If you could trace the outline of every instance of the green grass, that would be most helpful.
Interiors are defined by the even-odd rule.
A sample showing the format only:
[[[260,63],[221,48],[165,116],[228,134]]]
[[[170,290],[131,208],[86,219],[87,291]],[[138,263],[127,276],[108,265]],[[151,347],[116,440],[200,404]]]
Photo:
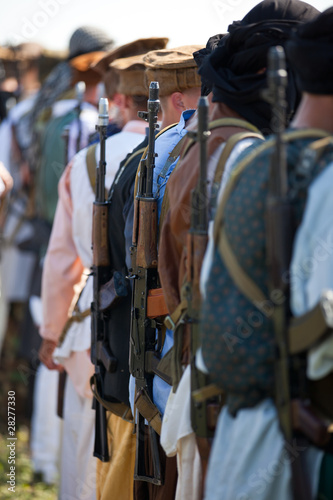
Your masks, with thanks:
[[[33,472],[29,455],[29,432],[27,427],[23,426],[16,433],[17,439],[15,453],[16,480],[15,493],[8,490],[9,484],[7,484],[8,477],[7,475],[10,471],[10,465],[8,464],[9,452],[7,435],[0,435],[0,475],[1,479],[0,490],[0,496],[1,500],[11,499],[12,500],[57,500],[57,490],[56,486],[50,486],[43,483],[34,481]]]

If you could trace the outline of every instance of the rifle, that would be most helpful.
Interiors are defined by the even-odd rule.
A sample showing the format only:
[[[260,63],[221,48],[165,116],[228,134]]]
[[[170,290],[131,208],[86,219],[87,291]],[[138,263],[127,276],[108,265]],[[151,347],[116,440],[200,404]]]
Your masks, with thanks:
[[[96,393],[104,400],[104,391],[103,384],[105,372],[115,372],[117,365],[117,360],[110,351],[107,340],[107,315],[101,310],[99,296],[100,289],[110,278],[108,234],[108,203],[105,199],[105,174],[106,170],[105,151],[105,143],[107,136],[107,126],[109,121],[108,110],[108,101],[105,97],[99,100],[99,119],[96,128],[100,136],[100,160],[96,170],[96,195],[93,207],[93,233],[92,237],[93,259],[92,273],[93,277],[93,301],[91,305],[92,329],[91,360],[95,367],[94,384]],[[105,462],[109,460],[107,436],[106,409],[99,400],[95,398],[94,402],[96,410],[96,428],[94,456]]]
[[[276,344],[275,377],[275,396],[280,425],[289,453],[296,441],[293,431],[292,404],[290,390],[290,358],[288,350],[289,288],[287,282],[282,278],[289,269],[292,249],[293,234],[292,221],[292,209],[290,200],[288,196],[288,185],[286,151],[286,146],[282,135],[286,121],[286,100],[285,95],[287,83],[287,75],[284,52],[281,46],[270,48],[268,59],[268,69],[267,73],[268,89],[266,97],[272,105],[272,117],[271,126],[276,138],[275,147],[270,160],[270,171],[266,211],[267,257],[270,281],[270,289],[281,291],[286,300],[280,305],[275,305],[273,318]],[[302,458],[301,454],[297,459],[291,455],[293,498],[299,500],[307,500],[311,498],[310,487],[306,485],[306,476],[302,470]]]
[[[209,387],[209,377],[196,367],[196,353],[200,346],[200,309],[201,305],[200,282],[200,273],[208,239],[208,213],[209,199],[207,191],[207,140],[210,135],[208,128],[208,113],[209,109],[207,97],[200,97],[198,103],[198,132],[189,132],[190,136],[198,142],[200,147],[200,166],[198,182],[191,194],[191,220],[190,227],[187,237],[187,276],[185,288],[185,296],[188,304],[187,315],[187,320],[191,333],[191,356],[190,360],[191,368],[191,424],[196,436],[198,448],[202,463],[203,479],[205,476],[210,449],[210,440],[214,435],[214,420],[220,408],[217,404],[210,403],[204,398],[199,400],[196,396],[204,388]]]
[[[152,400],[153,371],[152,367],[156,354],[156,329],[160,327],[158,320],[148,316],[148,298],[150,291],[158,288],[157,255],[157,200],[153,195],[153,175],[155,164],[155,132],[158,127],[157,123],[159,107],[159,86],[157,82],[150,82],[149,97],[147,104],[147,112],[139,112],[138,116],[149,122],[149,136],[147,156],[140,161],[138,190],[134,205],[134,221],[131,251],[132,265],[130,278],[133,282],[130,341],[130,354],[129,358],[130,372],[135,378],[136,432],[136,457],[134,479],[150,482],[157,485],[163,484],[159,455],[157,433],[160,433],[161,419],[158,411]],[[148,420],[152,454],[153,458],[153,476],[147,473],[145,465],[145,418]]]

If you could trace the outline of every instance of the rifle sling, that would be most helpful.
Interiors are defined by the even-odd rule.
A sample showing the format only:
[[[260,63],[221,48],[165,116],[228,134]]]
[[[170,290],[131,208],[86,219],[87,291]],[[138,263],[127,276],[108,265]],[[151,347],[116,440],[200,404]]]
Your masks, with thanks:
[[[72,314],[67,320],[61,334],[58,345],[60,346],[63,342],[71,325],[75,322],[81,322],[92,313],[90,308],[83,311],[82,312],[77,309],[74,308]]]
[[[140,168],[140,162],[136,173],[134,192],[134,199],[136,198],[138,186],[138,179]],[[176,126],[177,124],[178,123],[174,123],[164,128],[158,133],[156,135],[155,140],[161,135],[168,130]],[[141,162],[147,155],[149,146],[146,146],[143,150],[141,158]]]
[[[125,420],[131,423],[134,421],[132,413],[130,407],[124,403],[120,402],[111,402],[104,399],[97,391],[96,374],[94,374],[90,380],[90,384],[92,392],[97,401],[107,410],[111,412]]]
[[[160,359],[156,356],[154,351],[146,351],[146,357],[147,373],[153,373],[159,377],[169,385],[171,386],[172,384],[171,368],[172,348]]]
[[[162,422],[160,413],[156,406],[152,401],[147,392],[142,386],[137,392],[135,399],[135,406],[141,415],[147,420],[149,425],[160,435],[161,433],[161,428]]]
[[[243,132],[236,134],[237,138],[237,142],[241,139],[241,135],[243,138],[250,137],[257,137],[261,138],[263,137],[255,126],[244,120],[233,118],[222,118],[211,122],[210,121],[208,128],[210,131],[220,127],[240,127],[249,130],[249,133]],[[163,222],[170,206],[168,192],[168,186],[167,184],[162,204],[159,227],[162,227]],[[186,134],[180,142],[182,142],[179,155],[183,146],[183,141],[184,143],[186,138],[188,141],[182,152],[181,159],[186,155],[189,150],[196,142],[193,138],[188,138]],[[220,176],[220,180],[223,173],[224,165],[228,155],[228,150],[223,157],[219,161],[219,165],[216,172],[221,172]],[[230,143],[230,152],[235,145],[235,143]],[[179,162],[178,162],[173,171],[177,169]],[[171,154],[169,155],[174,155],[174,150]],[[219,182],[217,178],[215,182]],[[234,136],[231,136],[230,140]]]
[[[237,144],[239,142],[245,139],[250,138],[256,138],[264,140],[264,136],[262,134],[254,132],[240,132],[231,136],[227,141],[220,156],[215,173],[214,182],[215,184],[220,185],[225,166],[226,162],[230,155],[233,149]]]

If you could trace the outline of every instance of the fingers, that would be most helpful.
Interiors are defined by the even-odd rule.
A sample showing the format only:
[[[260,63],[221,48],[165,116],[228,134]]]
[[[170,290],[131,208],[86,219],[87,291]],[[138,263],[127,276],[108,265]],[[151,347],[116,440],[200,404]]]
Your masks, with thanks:
[[[57,370],[61,372],[64,370],[64,367],[60,364],[54,362],[53,357],[53,353],[57,345],[57,343],[51,340],[45,339],[44,339],[39,350],[39,358],[42,363],[50,370]]]

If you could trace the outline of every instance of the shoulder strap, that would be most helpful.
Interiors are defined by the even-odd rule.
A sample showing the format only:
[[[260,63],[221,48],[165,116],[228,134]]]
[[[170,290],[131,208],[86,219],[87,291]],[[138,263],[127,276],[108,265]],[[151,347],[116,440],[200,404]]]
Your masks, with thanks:
[[[217,167],[215,172],[214,183],[220,184],[226,162],[236,144],[244,139],[249,138],[256,138],[264,140],[264,136],[260,133],[252,132],[241,132],[231,136],[227,141],[220,156]]]
[[[259,129],[255,126],[249,122],[245,120],[236,118],[227,117],[225,118],[221,118],[210,122],[208,127],[210,131],[211,130],[222,127],[234,127],[243,128],[250,131],[260,133]]]
[[[96,166],[97,168],[96,159],[96,154],[95,154],[98,143],[96,143],[91,146],[88,149],[86,156],[86,160],[87,170],[91,187],[94,193],[96,192]],[[108,191],[105,187],[105,199],[109,198],[108,197]]]
[[[146,148],[140,148],[129,156],[122,167],[119,169],[113,182],[108,196],[108,201],[112,200],[113,193],[115,185],[117,184],[122,174],[130,162],[137,156],[142,155]]]
[[[251,152],[236,166],[231,175],[218,207],[214,224],[214,241],[215,247],[218,247],[219,251],[232,278],[236,285],[246,298],[257,307],[266,297],[256,284],[241,267],[238,262],[228,241],[223,222],[224,210],[227,202],[231,194],[240,175],[251,162],[262,152],[272,147],[275,143],[275,139],[271,138]],[[308,129],[306,130],[296,130],[283,134],[283,138],[287,143],[298,139],[313,138],[321,138],[329,136],[326,132],[316,129]]]
[[[170,129],[176,126],[177,124],[178,123],[174,123],[164,128],[157,134],[156,135],[155,139],[156,139],[165,132]],[[135,180],[134,195],[134,199],[136,198],[138,182],[138,178],[140,167],[140,165],[139,164],[137,171]],[[146,156],[148,152],[148,145],[143,151],[141,158],[142,161]]]
[[[165,175],[174,161],[179,157],[182,147],[184,143],[187,138],[185,134],[176,145],[170,154],[166,163],[161,173]],[[162,227],[163,222],[167,212],[168,212],[169,208],[168,185],[166,186],[163,198],[159,222],[159,228]],[[178,167],[176,163],[175,168]],[[164,177],[161,174],[160,177]],[[160,230],[159,233],[160,235]]]
[[[220,176],[214,179],[214,182],[219,182],[222,176],[225,163],[231,151],[236,144],[238,142],[244,138],[253,137],[263,138],[263,136],[255,126],[244,120],[233,118],[220,118],[222,119],[215,120],[209,123],[208,128],[211,130],[221,127],[241,127],[249,130],[251,132],[242,132],[235,134],[228,140],[220,158],[215,175]],[[186,139],[188,140],[181,157],[184,157],[195,142],[193,138],[188,138],[186,134],[170,154],[169,159],[174,153],[179,144],[179,151],[175,157],[179,156],[182,147]],[[162,204],[160,219],[160,228],[164,220],[166,214],[169,209],[168,187],[166,186]],[[174,170],[176,170],[178,163],[177,164]]]
[[[87,151],[86,158],[86,162],[87,170],[91,187],[94,192],[95,192],[96,188],[96,169],[97,165],[96,162],[96,151],[97,143],[89,147]]]

